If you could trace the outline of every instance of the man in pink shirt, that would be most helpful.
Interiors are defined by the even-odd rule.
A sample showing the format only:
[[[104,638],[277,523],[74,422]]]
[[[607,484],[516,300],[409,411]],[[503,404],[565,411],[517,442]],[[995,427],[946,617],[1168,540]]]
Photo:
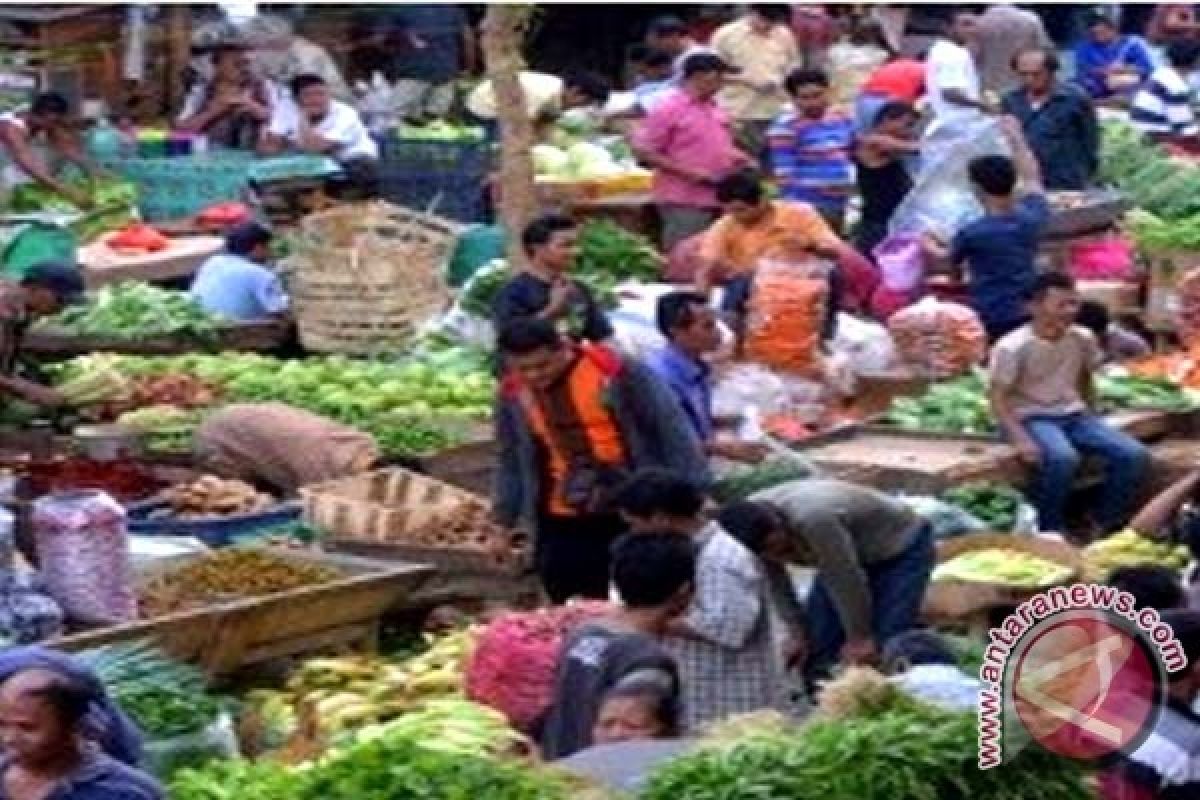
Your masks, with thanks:
[[[730,172],[751,163],[751,159],[736,148],[730,130],[728,116],[716,105],[715,96],[723,86],[725,75],[734,70],[714,53],[697,53],[687,57],[682,66],[683,85],[659,101],[645,118],[634,136],[634,149],[640,159],[655,171],[653,193],[663,225],[663,248],[668,251],[677,243],[708,228],[720,213],[715,188],[717,183]]]

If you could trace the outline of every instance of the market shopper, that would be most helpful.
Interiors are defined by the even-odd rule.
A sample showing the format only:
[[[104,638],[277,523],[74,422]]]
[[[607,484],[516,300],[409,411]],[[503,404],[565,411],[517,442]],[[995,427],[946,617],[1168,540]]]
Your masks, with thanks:
[[[926,141],[949,138],[964,134],[971,123],[979,119],[981,114],[990,112],[993,107],[984,99],[981,83],[972,52],[977,42],[977,15],[962,9],[952,12],[943,34],[929,50],[926,60],[926,84],[933,118],[925,134]]]
[[[926,65],[922,60],[910,58],[896,58],[881,66],[866,79],[854,104],[856,131],[869,130],[877,120],[880,110],[889,103],[901,102],[915,108],[917,103],[925,93]]]
[[[697,42],[689,32],[687,25],[677,16],[661,16],[652,20],[646,29],[645,44],[653,49],[665,52],[672,58],[673,70],[673,79],[676,85],[681,85],[683,81],[683,64],[690,55],[701,53],[712,53],[711,49]]]
[[[303,486],[349,477],[368,471],[381,461],[376,441],[369,435],[314,414],[279,403],[229,405],[208,416],[197,430],[194,439],[195,459],[204,469],[225,477],[265,486],[281,494],[290,494]]]
[[[1137,37],[1120,34],[1112,17],[1100,10],[1090,13],[1087,23],[1088,29],[1087,38],[1076,46],[1074,57],[1077,81],[1096,101],[1108,101],[1119,98],[1127,98],[1147,79],[1154,68],[1154,62],[1144,42]]]
[[[58,262],[43,262],[28,269],[19,283],[0,282],[0,399],[4,407],[0,413],[14,421],[34,407],[54,409],[63,405],[63,397],[58,391],[21,376],[19,362],[23,336],[33,319],[51,315],[82,298],[84,289],[82,277],[74,266]]]
[[[492,319],[495,329],[501,330],[514,321],[522,319],[540,319],[550,321],[560,333],[577,341],[606,342],[614,335],[611,323],[588,287],[569,275],[577,256],[578,226],[571,218],[557,214],[547,214],[532,221],[522,233],[522,245],[527,257],[527,265],[501,288],[494,299]]]
[[[826,71],[832,82],[831,90],[833,103],[849,108],[859,95],[862,86],[872,74],[889,60],[892,54],[884,38],[881,26],[873,19],[861,17],[852,21],[844,37],[829,47],[827,55],[828,65]]]
[[[770,170],[782,200],[807,203],[821,214],[834,232],[840,234],[843,230],[847,205],[854,185],[854,171],[851,158],[855,129],[853,119],[847,112],[831,103],[829,75],[819,70],[797,69],[788,74],[784,84],[793,107],[775,119],[767,130]]]
[[[977,49],[976,58],[983,90],[1000,96],[1017,88],[1020,82],[1020,76],[1015,61],[1016,54],[1027,50],[1053,47],[1039,16],[1035,12],[1007,3],[990,4],[978,18],[976,35]]]
[[[667,532],[648,536],[625,535],[613,545],[612,558],[613,583],[622,601],[613,611],[572,631],[561,648],[551,703],[541,734],[542,754],[547,759],[564,758],[595,743],[608,743],[633,738],[654,738],[677,735],[681,686],[676,663],[659,642],[668,622],[689,606],[695,577],[696,561],[692,541],[683,534]],[[647,706],[646,696],[660,699],[660,703]]]
[[[1100,136],[1097,114],[1090,98],[1078,87],[1057,80],[1059,65],[1058,56],[1052,49],[1019,50],[1014,57],[1013,65],[1022,85],[1004,96],[1002,103],[1004,112],[1020,121],[1024,137],[1039,163],[1045,187],[1051,190],[1082,190],[1091,184],[1099,163]]]
[[[1140,335],[1119,322],[1113,320],[1107,306],[1095,301],[1082,301],[1076,322],[1093,333],[1102,349],[1106,361],[1117,363],[1149,356],[1153,351],[1149,343]]]
[[[1170,43],[1166,51],[1166,64],[1155,69],[1132,97],[1130,112],[1130,120],[1136,128],[1156,142],[1179,145],[1193,151],[1200,151],[1200,128],[1193,106],[1195,94],[1189,79],[1200,62],[1200,41],[1186,39]]]
[[[379,148],[354,108],[334,98],[324,79],[314,74],[297,76],[291,83],[291,98],[276,109],[259,144],[259,152],[265,155],[277,154],[288,149],[304,153],[329,156],[339,163],[349,184],[367,195],[377,192]]]
[[[667,340],[667,345],[650,356],[646,363],[672,391],[697,437],[705,445],[707,455],[756,464],[767,454],[763,445],[718,436],[717,426],[712,407],[711,368],[705,359],[720,347],[721,335],[716,312],[705,296],[694,292],[679,291],[666,294],[659,298],[656,310],[656,321],[659,330]]]
[[[915,130],[919,116],[912,106],[899,101],[892,101],[881,107],[871,125],[856,139],[853,149],[854,172],[861,203],[859,222],[854,234],[854,247],[870,259],[875,249],[887,236],[892,216],[914,186],[908,162],[920,152],[920,145]]]
[[[354,96],[335,60],[324,47],[297,33],[291,21],[278,14],[258,14],[244,26],[243,33],[254,47],[258,71],[266,78],[283,87],[289,86],[300,75],[315,75],[321,78],[334,98],[345,103],[353,103]]]
[[[494,423],[499,458],[493,504],[496,522],[507,528],[521,526],[534,534],[536,568],[550,600],[560,603],[577,596],[600,598],[608,597],[610,545],[625,528],[612,502],[615,489],[640,467],[672,467],[702,479],[708,473],[702,447],[666,386],[646,367],[599,344],[579,343],[560,335],[552,323],[544,319],[518,319],[501,328],[497,344],[508,371],[499,388]]]
[[[763,709],[788,710],[790,705],[783,686],[785,667],[782,650],[777,641],[787,637],[774,620],[770,582],[753,554],[703,514],[706,499],[696,482],[683,473],[669,470],[646,470],[638,472],[618,493],[617,505],[634,534],[653,534],[664,529],[690,536],[698,552],[693,601],[686,611],[668,624],[667,647],[677,660],[682,681],[685,729],[690,732],[734,715]]]
[[[90,193],[65,182],[57,176],[58,168],[65,163],[77,165],[93,180],[101,171],[86,155],[70,124],[70,108],[66,99],[55,91],[35,95],[27,110],[0,112],[0,206],[5,206],[12,191],[22,185],[36,184],[60,195],[82,209],[92,208],[93,203]]]
[[[686,57],[682,67],[682,86],[656,102],[634,133],[632,144],[639,159],[654,170],[653,196],[662,224],[663,251],[668,251],[681,241],[705,230],[718,217],[717,183],[730,172],[752,161],[735,146],[730,130],[728,117],[717,105],[715,98],[731,68],[729,64],[714,54],[698,53]]]
[[[212,54],[213,74],[211,80],[199,82],[188,92],[175,124],[176,130],[205,135],[212,147],[252,149],[257,146],[263,130],[282,99],[281,89],[273,82],[255,75],[252,56],[244,46],[226,43],[214,48]]]
[[[234,227],[226,233],[224,251],[207,259],[196,273],[190,288],[190,296],[208,312],[226,319],[242,322],[269,320],[285,313],[288,308],[288,299],[277,273],[266,266],[270,256],[271,232],[259,223],[249,222]]]
[[[766,130],[787,104],[787,95],[784,88],[786,75],[801,62],[794,35],[789,28],[790,10],[785,4],[750,4],[742,17],[719,28],[712,36],[710,46],[724,61],[735,69],[718,96],[718,101],[736,124],[739,144],[743,151],[757,158],[765,153]]]
[[[94,688],[82,684],[56,670],[37,668],[20,671],[8,677],[0,687],[0,744],[4,748],[0,761],[0,796],[8,800],[163,800],[166,796],[161,787],[148,775],[89,747],[89,716],[96,698]]]
[[[1116,430],[1090,409],[1094,401],[1093,372],[1102,362],[1100,348],[1092,334],[1075,324],[1080,298],[1071,278],[1058,272],[1037,276],[1028,301],[1032,321],[1002,338],[993,348],[989,372],[991,408],[1000,428],[1017,449],[1023,461],[1036,470],[1029,495],[1038,512],[1040,526],[1047,531],[1065,531],[1065,505],[1083,455],[1096,455],[1105,461],[1106,475],[1094,521],[1103,532],[1119,529],[1144,477],[1150,458],[1144,446],[1126,434]]]
[[[827,676],[836,662],[875,663],[885,641],[914,627],[936,558],[931,527],[907,507],[876,490],[837,480],[809,479],[785,483],[722,509],[718,519],[723,528],[761,558],[783,564],[800,562],[813,565],[818,572],[804,610],[804,649],[807,653],[805,670],[810,682]]]
[[[1004,119],[1001,126],[1014,154],[1013,158],[997,155],[978,157],[969,162],[967,170],[972,189],[985,209],[984,216],[967,224],[957,232],[948,249],[931,235],[926,237],[926,246],[932,256],[947,260],[953,268],[966,267],[968,288],[972,306],[979,315],[992,342],[1024,324],[1028,317],[1027,301],[1037,275],[1036,260],[1041,234],[1049,218],[1050,210],[1042,185],[1039,165],[1025,141],[1015,120]],[[1026,193],[1018,197],[1018,187]]]

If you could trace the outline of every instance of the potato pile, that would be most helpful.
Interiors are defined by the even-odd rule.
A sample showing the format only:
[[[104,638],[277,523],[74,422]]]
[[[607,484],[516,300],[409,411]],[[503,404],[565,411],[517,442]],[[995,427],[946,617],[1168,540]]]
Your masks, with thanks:
[[[177,517],[190,518],[239,515],[265,511],[276,504],[275,498],[259,491],[247,483],[236,480],[226,480],[207,475],[193,482],[174,486],[165,492],[163,496]]]

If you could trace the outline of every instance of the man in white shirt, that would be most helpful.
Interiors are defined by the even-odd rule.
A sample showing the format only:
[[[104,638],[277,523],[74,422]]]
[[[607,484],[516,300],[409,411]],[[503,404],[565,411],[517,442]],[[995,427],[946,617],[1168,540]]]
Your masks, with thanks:
[[[927,56],[927,93],[934,116],[925,137],[944,136],[990,110],[990,106],[983,100],[979,75],[970,49],[976,38],[978,19],[972,12],[956,11],[947,24],[946,35],[932,46]]]
[[[339,162],[350,184],[371,194],[377,184],[378,146],[365,127],[357,111],[352,107],[333,98],[323,78],[307,73],[296,77],[291,84],[291,97],[276,108],[259,146],[260,155],[273,155],[289,150],[328,156]]]

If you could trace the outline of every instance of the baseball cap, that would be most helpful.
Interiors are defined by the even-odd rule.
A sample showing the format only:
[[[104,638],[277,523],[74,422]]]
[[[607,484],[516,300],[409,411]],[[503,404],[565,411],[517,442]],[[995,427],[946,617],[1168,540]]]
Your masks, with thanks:
[[[700,73],[712,72],[739,73],[740,69],[731,65],[714,52],[700,52],[687,56],[682,65],[682,73],[685,78]]]

